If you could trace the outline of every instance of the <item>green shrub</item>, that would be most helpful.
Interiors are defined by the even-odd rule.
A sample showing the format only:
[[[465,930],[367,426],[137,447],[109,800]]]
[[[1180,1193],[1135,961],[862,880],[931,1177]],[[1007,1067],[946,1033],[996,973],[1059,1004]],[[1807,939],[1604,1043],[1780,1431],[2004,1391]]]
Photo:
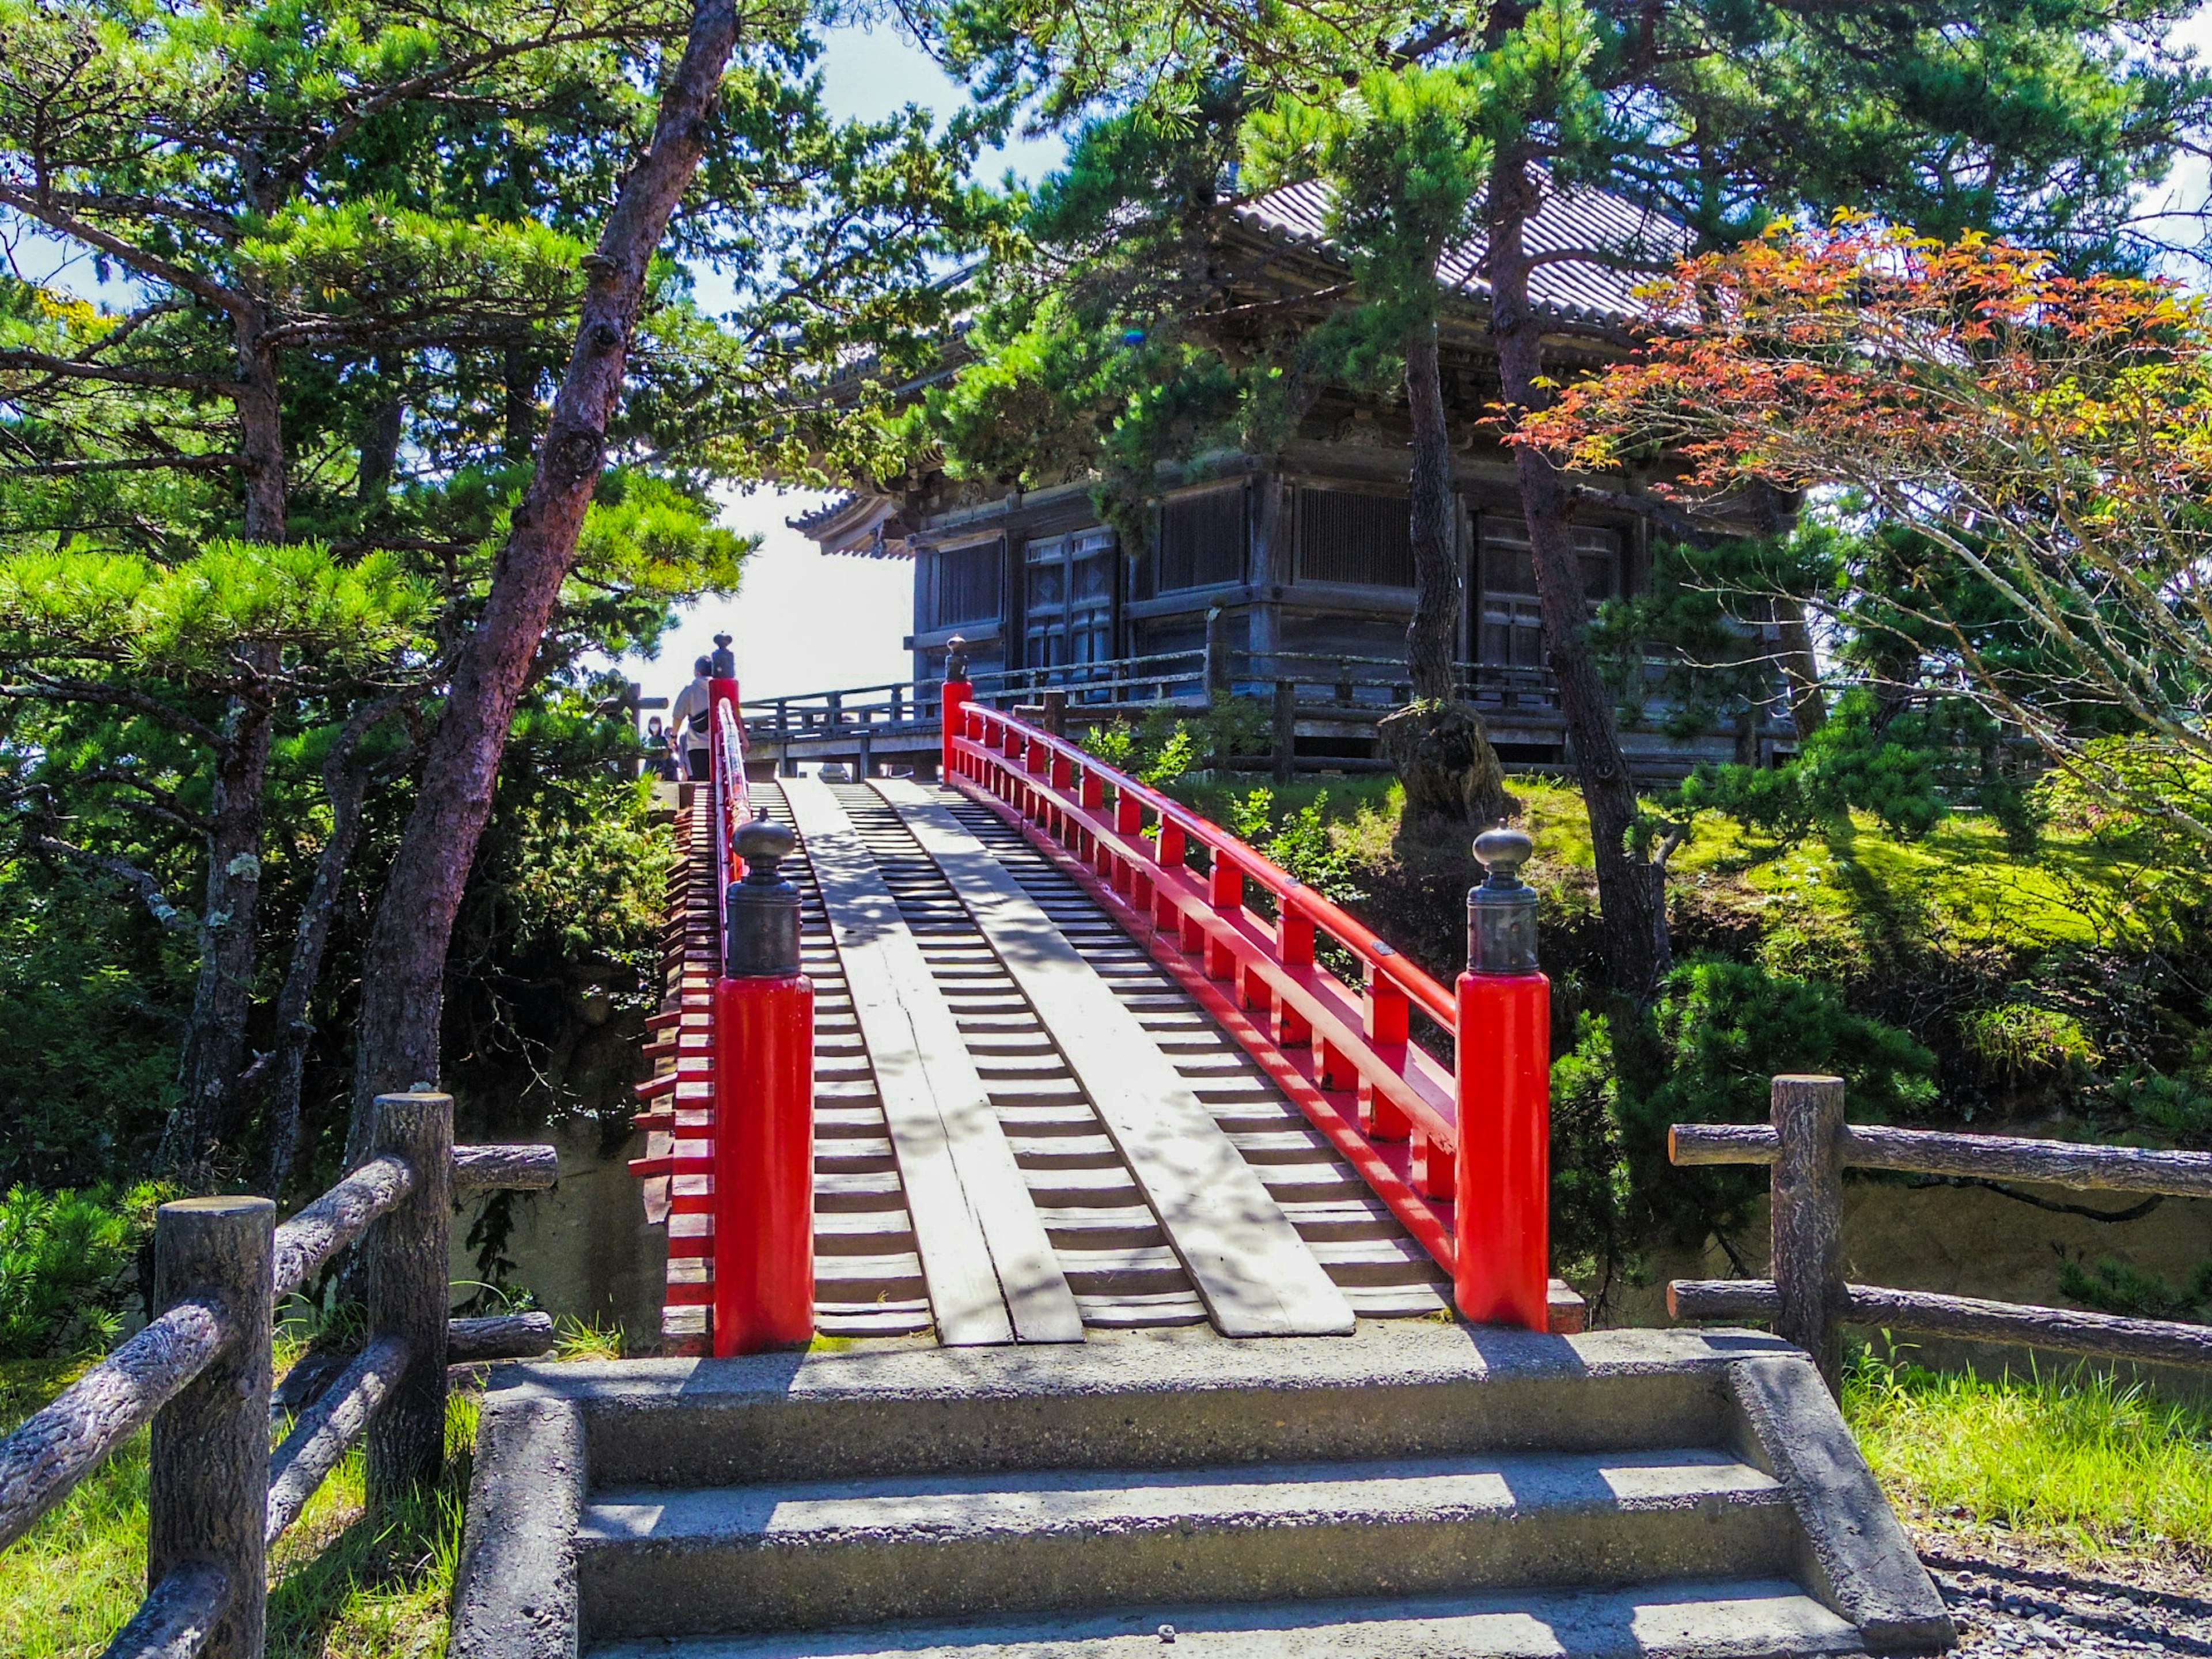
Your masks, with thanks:
[[[1552,1063],[1550,1128],[1551,1171],[1550,1226],[1553,1259],[1563,1274],[1589,1291],[1593,1317],[1601,1315],[1625,1255],[1624,1212],[1629,1193],[1629,1170],[1622,1152],[1618,1107],[1619,1085],[1609,1022],[1604,1016],[1584,1013],[1578,1018],[1575,1046]]]
[[[1196,768],[1202,752],[1200,739],[1170,704],[1155,704],[1135,723],[1121,718],[1091,730],[1082,740],[1082,747],[1101,760],[1152,787],[1163,784]]]
[[[156,1184],[145,1182],[118,1197],[107,1188],[44,1193],[18,1184],[0,1199],[0,1359],[64,1358],[104,1350],[117,1335],[130,1290],[129,1273],[158,1203],[170,1194]]]
[[[2208,1094],[2199,1078],[2187,1074],[2165,1074],[2130,1067],[2106,1085],[2108,1097],[2141,1127],[2184,1149],[2212,1149],[2212,1094]]]
[[[1336,903],[1353,902],[1364,896],[1354,878],[1356,861],[1340,846],[1325,817],[1328,796],[1325,791],[1301,808],[1278,813],[1273,789],[1261,785],[1229,800],[1227,827],[1231,833],[1263,854],[1294,878]]]
[[[2212,1261],[2200,1265],[2186,1286],[2176,1286],[2161,1277],[2107,1257],[2092,1271],[2076,1260],[2066,1260],[2061,1271],[2061,1289],[2065,1295],[2096,1310],[2132,1317],[2203,1322],[2212,1310]]]
[[[1923,1114],[1934,1104],[1936,1057],[1906,1032],[1848,1009],[1836,990],[1826,985],[1776,975],[1753,965],[1709,956],[1678,964],[1665,981],[1644,1048],[1629,1074],[1650,1085],[1623,1096],[1620,1107],[1632,1176],[1650,1218],[1687,1243],[1738,1226],[1753,1197],[1767,1184],[1764,1171],[1676,1170],[1666,1160],[1667,1128],[1674,1122],[1755,1122],[1769,1116],[1771,1078],[1790,1073],[1826,1073],[1845,1079],[1850,1115],[1856,1121],[1881,1121]]]
[[[2095,1069],[2102,1057],[2081,1022],[2069,1015],[2028,1003],[2011,1001],[1972,1010],[1960,1023],[1960,1034],[1967,1048],[1990,1075],[2016,1087],[2081,1078]]]
[[[1894,836],[1905,841],[1926,836],[1947,814],[1936,763],[1940,747],[1894,740],[1909,722],[1899,720],[1884,726],[1871,694],[1855,689],[1840,699],[1826,724],[1806,740],[1798,756],[1782,768],[1701,765],[1681,786],[1675,801],[1681,811],[1717,811],[1786,847],[1817,830],[1844,829],[1855,807],[1873,813]]]

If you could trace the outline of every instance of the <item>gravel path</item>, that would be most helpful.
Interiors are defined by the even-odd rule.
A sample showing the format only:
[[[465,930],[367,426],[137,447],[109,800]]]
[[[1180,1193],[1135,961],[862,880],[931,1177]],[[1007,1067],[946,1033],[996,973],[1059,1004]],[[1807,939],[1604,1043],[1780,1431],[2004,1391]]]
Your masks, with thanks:
[[[1911,1526],[1914,1540],[1960,1627],[1959,1654],[1977,1659],[2007,1654],[2057,1652],[2092,1659],[2112,1656],[2168,1653],[2212,1656],[2212,1574],[2179,1559],[2133,1559],[2087,1565],[2051,1547],[2025,1541],[1993,1528]]]

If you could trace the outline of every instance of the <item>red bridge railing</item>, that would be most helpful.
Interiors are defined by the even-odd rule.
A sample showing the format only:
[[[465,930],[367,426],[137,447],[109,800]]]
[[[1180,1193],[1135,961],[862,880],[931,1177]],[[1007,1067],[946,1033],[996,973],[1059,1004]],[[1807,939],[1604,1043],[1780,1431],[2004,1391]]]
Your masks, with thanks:
[[[1453,1273],[1457,1305],[1468,1317],[1540,1329],[1579,1328],[1580,1302],[1550,1280],[1548,1262],[1548,983],[1534,966],[1534,894],[1516,880],[1528,844],[1510,831],[1485,836],[1492,879],[1470,896],[1470,969],[1449,991],[1334,903],[1211,821],[1078,747],[1012,714],[974,703],[969,685],[954,679],[945,687],[944,778],[1000,803],[1073,863],[1100,900],[1153,940],[1154,953],[1260,1062],[1442,1266]],[[1448,1066],[1411,1039],[1416,1012],[1455,1039],[1455,1068]],[[1356,963],[1355,984],[1316,958],[1324,935]],[[1190,867],[1192,849],[1204,849],[1206,870]]]
[[[631,1161],[640,1178],[667,1177],[672,1186],[670,1256],[707,1264],[705,1282],[671,1273],[670,1300],[708,1309],[706,1346],[718,1357],[805,1344],[813,1336],[813,986],[801,971],[799,893],[778,870],[796,843],[791,832],[752,810],[736,679],[717,678],[711,684],[708,836],[714,898],[710,984],[687,970],[678,1009],[647,1023],[676,1031],[674,1070],[638,1087],[648,1102],[667,1095],[667,1106],[640,1115],[640,1126],[667,1134],[667,1152]],[[705,1230],[678,1232],[672,1212],[705,1216]],[[706,1202],[686,1205],[683,1187],[703,1176]]]

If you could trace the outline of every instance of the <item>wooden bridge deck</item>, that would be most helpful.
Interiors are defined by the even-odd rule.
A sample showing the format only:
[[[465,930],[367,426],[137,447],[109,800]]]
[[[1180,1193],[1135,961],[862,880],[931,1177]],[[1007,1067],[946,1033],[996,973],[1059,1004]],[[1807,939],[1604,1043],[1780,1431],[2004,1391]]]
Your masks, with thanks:
[[[803,892],[804,963],[817,992],[816,1152],[817,1327],[827,1335],[935,1337],[947,1346],[1080,1340],[1087,1330],[1184,1326],[1239,1335],[1344,1333],[1357,1318],[1419,1317],[1443,1312],[1449,1285],[1432,1258],[1242,1048],[1089,894],[988,806],[944,787],[889,781],[839,786],[801,779],[754,786],[753,801],[799,832],[799,852],[783,866]],[[707,1001],[716,965],[708,791],[678,823],[686,858],[676,878],[648,1127],[651,1155],[703,1159],[710,1127],[705,1056]],[[647,1206],[665,1206],[671,1238],[664,1351],[702,1352],[710,1289],[708,1176],[682,1172],[648,1184]]]

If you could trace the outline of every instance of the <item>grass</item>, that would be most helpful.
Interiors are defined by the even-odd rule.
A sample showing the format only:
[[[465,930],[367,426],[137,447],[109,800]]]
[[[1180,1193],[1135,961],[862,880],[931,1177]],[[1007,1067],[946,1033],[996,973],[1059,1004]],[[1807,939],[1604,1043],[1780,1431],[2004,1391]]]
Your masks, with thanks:
[[[1741,911],[1769,940],[1769,966],[1778,970],[1850,970],[1869,932],[1909,931],[1947,953],[1994,949],[2037,951],[2100,943],[2142,943],[2157,927],[2160,876],[2089,836],[2052,827],[2032,854],[2010,850],[1999,827],[1978,813],[1957,812],[1918,841],[1899,841],[1864,814],[1845,829],[1778,849],[1717,813],[1701,815],[1691,838],[1669,861],[1674,893]],[[1595,866],[1589,823],[1578,789],[1546,775],[1511,775],[1507,787],[1523,804],[1519,822],[1538,844],[1529,878],[1548,888],[1588,884]],[[1296,810],[1326,794],[1323,810],[1339,844],[1365,865],[1393,861],[1403,793],[1393,779],[1365,775],[1299,782],[1275,792],[1278,805]],[[1255,785],[1243,781],[1175,784],[1172,791],[1205,815],[1225,823],[1232,800]]]
[[[2171,1401],[2086,1366],[2049,1376],[1986,1379],[1972,1373],[1940,1373],[1867,1356],[1847,1376],[1843,1406],[1871,1465],[1899,1507],[1938,1523],[1978,1522],[2035,1537],[2087,1559],[2135,1555],[2212,1562],[2212,1410]]]
[[[445,1652],[450,1594],[460,1544],[462,1505],[477,1425],[476,1398],[457,1393],[448,1403],[447,1473],[438,1489],[411,1500],[395,1515],[374,1523],[364,1516],[363,1467],[358,1448],[331,1475],[271,1556],[268,1651],[273,1659],[437,1659]],[[136,1610],[143,1593],[149,1436],[142,1430],[0,1559],[0,1651],[21,1659],[91,1659]],[[20,1362],[0,1365],[0,1431],[36,1410],[82,1370],[82,1364]]]

